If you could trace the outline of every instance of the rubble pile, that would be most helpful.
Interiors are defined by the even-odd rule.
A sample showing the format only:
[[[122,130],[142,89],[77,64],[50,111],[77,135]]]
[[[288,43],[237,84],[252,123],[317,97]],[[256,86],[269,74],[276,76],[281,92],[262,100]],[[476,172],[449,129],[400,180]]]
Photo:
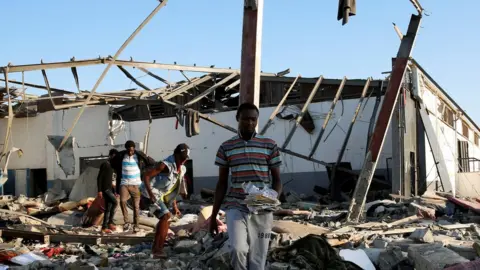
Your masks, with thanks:
[[[277,270],[292,269],[476,269],[480,263],[480,228],[477,224],[480,220],[480,202],[448,196],[427,191],[423,196],[408,198],[395,195],[366,203],[363,223],[350,223],[346,221],[348,203],[332,203],[322,196],[307,197],[293,193],[284,194],[281,205],[271,199],[271,205],[276,207],[268,260],[268,269]],[[98,204],[98,198],[87,198],[77,201],[70,201],[66,196],[49,194],[35,198],[4,196],[0,198],[2,224],[0,228],[0,269],[228,269],[230,258],[228,242],[228,229],[225,223],[225,214],[221,211],[217,218],[221,233],[213,238],[207,231],[212,209],[211,202],[212,191],[204,190],[200,194],[177,204],[184,215],[171,218],[168,246],[164,249],[169,259],[153,259],[151,255],[151,244],[157,219],[148,215],[148,210],[141,214],[142,233],[122,232],[121,225],[114,234],[106,235],[101,234],[99,225],[103,216],[86,222],[93,205]],[[119,210],[115,219],[119,226],[123,220]],[[251,198],[268,201],[268,198]]]

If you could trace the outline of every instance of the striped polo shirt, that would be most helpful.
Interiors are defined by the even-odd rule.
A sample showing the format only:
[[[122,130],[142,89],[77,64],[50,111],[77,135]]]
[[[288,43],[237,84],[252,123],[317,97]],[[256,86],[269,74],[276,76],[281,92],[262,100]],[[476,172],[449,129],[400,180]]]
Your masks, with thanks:
[[[126,153],[122,161],[122,172],[121,185],[139,185],[142,183],[141,178],[141,173],[138,164],[138,159],[136,154],[130,156]]]
[[[260,188],[267,187],[271,188],[270,168],[280,167],[282,162],[278,148],[274,140],[256,134],[248,141],[242,139],[238,135],[226,141],[220,146],[216,156],[215,165],[222,167],[229,167],[231,174],[230,187],[224,202],[225,208],[236,208],[244,211],[248,211],[244,201],[246,194],[243,188],[246,184],[251,183]]]

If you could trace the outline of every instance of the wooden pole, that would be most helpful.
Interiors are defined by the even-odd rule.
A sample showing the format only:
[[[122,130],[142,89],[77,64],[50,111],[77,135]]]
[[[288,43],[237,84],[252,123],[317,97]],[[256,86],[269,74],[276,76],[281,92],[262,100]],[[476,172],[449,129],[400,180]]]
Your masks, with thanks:
[[[245,0],[243,23],[242,43],[241,66],[240,95],[240,104],[247,102],[255,104],[258,108],[259,104],[260,92],[261,46],[262,40],[263,14],[264,0]]]

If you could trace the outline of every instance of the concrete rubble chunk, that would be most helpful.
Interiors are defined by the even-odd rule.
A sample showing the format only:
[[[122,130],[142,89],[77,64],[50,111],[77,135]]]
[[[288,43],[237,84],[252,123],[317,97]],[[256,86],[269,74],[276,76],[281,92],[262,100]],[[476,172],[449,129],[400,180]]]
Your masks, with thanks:
[[[446,246],[448,247],[447,248],[457,253],[463,257],[469,260],[473,260],[478,256],[476,251],[473,245],[467,246],[469,245],[460,245],[450,244]]]
[[[364,250],[359,249],[355,250],[347,249],[342,249],[344,250],[340,250],[339,255],[345,260],[354,263],[360,267],[365,270],[375,270],[375,268],[371,261],[367,255]]]
[[[367,255],[374,265],[378,265],[379,260],[379,256],[384,250],[385,249],[377,248],[365,248],[367,249],[363,249]]]
[[[376,248],[386,248],[388,246],[389,242],[387,240],[383,239],[375,239],[373,243],[373,247]]]
[[[458,264],[445,268],[445,270],[471,270],[480,269],[480,259],[476,260]]]
[[[207,261],[206,265],[214,270],[230,269],[230,261],[231,260],[230,251],[228,244],[224,244],[213,256],[210,260]]]
[[[197,241],[193,240],[180,240],[182,241],[177,242],[173,249],[174,249],[175,252],[180,253],[189,253],[189,252],[197,254],[200,253],[202,246]]]
[[[408,264],[408,258],[404,256],[400,248],[396,247],[394,247],[386,250],[380,253],[378,259],[378,266],[380,270],[383,270],[398,269],[401,265]]]
[[[419,242],[426,243],[433,243],[434,241],[434,239],[433,234],[431,230],[427,228],[423,229],[417,229],[411,234],[409,238]]]
[[[275,262],[271,264],[268,269],[271,270],[288,270],[290,269],[290,265],[286,263],[279,262]]]
[[[444,247],[440,244],[425,244],[423,245],[413,246],[409,247],[408,252],[408,258],[414,262],[415,269],[420,270],[435,270],[444,268],[455,264],[469,262],[469,261],[455,252],[449,249]]]

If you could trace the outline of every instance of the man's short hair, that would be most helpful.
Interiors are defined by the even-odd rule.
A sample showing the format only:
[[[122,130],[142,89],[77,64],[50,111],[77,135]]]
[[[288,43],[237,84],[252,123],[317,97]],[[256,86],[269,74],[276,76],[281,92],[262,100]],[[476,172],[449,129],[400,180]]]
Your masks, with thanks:
[[[116,155],[118,154],[118,150],[114,149],[110,149],[109,154],[109,156]]]
[[[236,115],[237,119],[239,118],[241,112],[242,113],[244,111],[251,110],[255,110],[259,115],[259,110],[258,108],[255,104],[251,103],[243,103],[238,107]]]
[[[129,140],[125,143],[125,149],[129,149],[131,147],[135,148],[135,143],[133,141]]]
[[[175,154],[177,154],[189,149],[190,149],[188,145],[184,143],[178,145],[177,146],[174,151]]]

